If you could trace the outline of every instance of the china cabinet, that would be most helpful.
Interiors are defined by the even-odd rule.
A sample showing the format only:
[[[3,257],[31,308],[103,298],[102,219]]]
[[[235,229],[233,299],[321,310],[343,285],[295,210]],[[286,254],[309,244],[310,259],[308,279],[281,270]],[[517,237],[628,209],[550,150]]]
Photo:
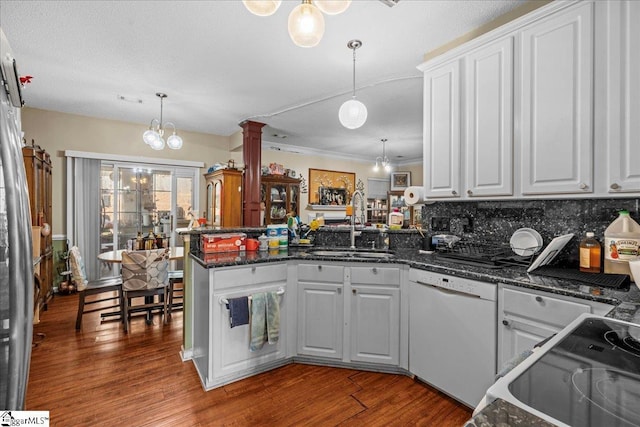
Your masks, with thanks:
[[[261,177],[261,200],[264,204],[264,225],[286,223],[287,219],[287,213],[292,212],[294,216],[299,216],[300,180],[293,178],[277,175],[265,175]]]
[[[243,176],[242,171],[235,169],[221,169],[205,175],[207,190],[207,220],[209,225],[221,227],[235,227],[242,226],[242,186]]]
[[[52,235],[50,227],[52,222],[52,170],[50,154],[32,142],[32,146],[26,146],[22,148],[29,195],[31,219],[34,226],[46,227],[49,231],[43,233],[39,236],[40,242],[40,262],[35,272],[39,277],[39,284],[40,288],[36,293],[35,305],[37,310],[46,310],[48,301],[53,296],[53,246]]]

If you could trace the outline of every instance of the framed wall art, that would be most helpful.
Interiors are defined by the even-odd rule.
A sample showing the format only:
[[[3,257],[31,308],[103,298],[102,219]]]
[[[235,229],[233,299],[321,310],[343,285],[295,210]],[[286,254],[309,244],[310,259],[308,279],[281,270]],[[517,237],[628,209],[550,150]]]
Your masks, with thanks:
[[[316,169],[309,168],[309,204],[323,206],[346,206],[350,201],[351,195],[355,189],[355,173]]]
[[[411,181],[410,172],[391,172],[391,180],[390,191],[400,191],[404,190],[411,185]]]

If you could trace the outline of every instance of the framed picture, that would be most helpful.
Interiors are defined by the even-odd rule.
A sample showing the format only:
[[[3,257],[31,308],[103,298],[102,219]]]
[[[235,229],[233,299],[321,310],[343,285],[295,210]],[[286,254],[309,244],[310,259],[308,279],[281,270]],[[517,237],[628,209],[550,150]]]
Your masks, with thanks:
[[[336,205],[341,206],[349,204],[351,195],[355,189],[355,173],[316,169],[309,168],[309,204],[326,206],[331,205]]]
[[[391,183],[390,187],[391,191],[400,191],[405,189],[411,185],[410,180],[410,172],[391,172]]]

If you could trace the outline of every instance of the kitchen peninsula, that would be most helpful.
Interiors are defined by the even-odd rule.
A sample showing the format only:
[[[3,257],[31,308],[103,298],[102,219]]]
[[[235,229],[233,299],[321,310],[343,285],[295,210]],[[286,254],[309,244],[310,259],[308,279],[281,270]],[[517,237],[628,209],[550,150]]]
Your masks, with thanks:
[[[347,257],[343,253],[331,257],[331,249],[344,248],[349,233],[345,230],[320,230],[317,240],[323,241],[323,247],[291,247],[278,253],[250,252],[203,254],[193,245],[188,259],[192,273],[191,285],[192,313],[185,311],[185,323],[191,322],[193,345],[189,352],[206,390],[292,362],[310,363],[405,374],[413,374],[408,358],[410,343],[409,299],[411,290],[408,285],[411,272],[425,271],[492,284],[499,289],[497,307],[507,291],[522,297],[543,298],[546,303],[563,311],[566,306],[627,321],[633,319],[640,307],[640,292],[633,284],[628,291],[604,288],[571,281],[527,274],[523,268],[490,269],[474,266],[464,266],[445,261],[436,255],[419,253],[420,236],[413,230],[390,231],[391,248],[389,256],[364,258],[355,251]],[[267,345],[258,352],[249,352],[247,328],[229,328],[229,315],[223,301],[230,297],[248,295],[269,290],[282,291],[280,340],[274,345]],[[375,316],[373,321],[382,322],[372,327],[357,329],[362,317],[358,304],[376,301],[376,310],[384,312],[384,321]],[[330,311],[310,312],[304,305],[308,297],[317,306],[321,305]],[[258,236],[264,229],[241,229],[248,234]],[[192,229],[189,233],[193,244],[202,231]],[[365,230],[362,238],[367,241],[378,232]],[[497,354],[495,368],[500,369],[501,354]],[[493,331],[505,327],[496,320]],[[566,325],[558,324],[557,331]],[[341,242],[331,246],[330,241]]]

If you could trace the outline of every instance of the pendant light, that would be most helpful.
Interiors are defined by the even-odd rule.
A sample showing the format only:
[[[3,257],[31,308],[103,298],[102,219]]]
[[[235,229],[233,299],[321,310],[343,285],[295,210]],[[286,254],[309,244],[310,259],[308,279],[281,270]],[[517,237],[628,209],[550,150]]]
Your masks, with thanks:
[[[391,171],[391,168],[390,161],[386,155],[385,148],[385,144],[387,140],[388,139],[381,139],[383,146],[382,156],[378,156],[376,159],[373,169],[374,172],[378,172],[380,169],[381,166],[387,173]]]
[[[348,8],[351,3],[351,0],[315,0],[314,5],[324,13],[328,15],[335,15],[339,14],[343,12]]]
[[[367,116],[367,108],[361,101],[356,100],[355,89],[355,73],[356,53],[356,49],[362,46],[362,42],[359,40],[352,40],[347,43],[347,47],[353,50],[353,92],[352,99],[343,103],[339,110],[339,120],[343,126],[349,129],[356,129],[362,126],[366,122]]]
[[[168,96],[163,93],[155,93],[160,99],[160,120],[152,119],[148,130],[143,133],[143,141],[155,150],[162,150],[165,146],[165,142],[163,138],[164,132],[165,131],[162,120],[163,114],[163,100]],[[183,144],[182,138],[176,134],[176,130],[175,125],[171,122],[165,122],[164,127],[169,126],[173,127],[173,134],[167,139],[166,144],[170,149],[180,149]]]
[[[252,13],[258,16],[269,16],[277,11],[281,4],[281,0],[243,0],[243,3],[248,10]]]
[[[304,47],[313,47],[317,45],[323,37],[325,24],[323,15],[318,8],[311,3],[311,0],[303,0],[302,4],[295,7],[290,14],[288,20],[288,28],[289,34],[292,40],[297,46]]]

